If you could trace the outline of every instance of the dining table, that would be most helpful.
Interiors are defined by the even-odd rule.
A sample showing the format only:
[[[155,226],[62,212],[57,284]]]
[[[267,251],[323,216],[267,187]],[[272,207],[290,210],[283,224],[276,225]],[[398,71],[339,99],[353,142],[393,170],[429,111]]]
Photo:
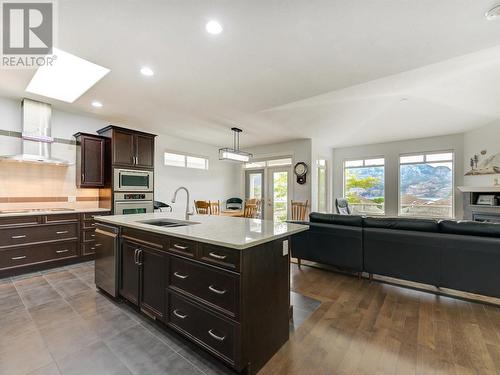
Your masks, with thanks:
[[[244,210],[222,210],[220,213],[220,215],[224,216],[235,217],[244,217]]]

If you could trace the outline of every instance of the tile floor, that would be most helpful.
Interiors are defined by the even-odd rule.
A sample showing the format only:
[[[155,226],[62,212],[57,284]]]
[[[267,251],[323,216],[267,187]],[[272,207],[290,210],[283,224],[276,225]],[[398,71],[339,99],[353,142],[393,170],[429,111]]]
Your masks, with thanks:
[[[123,303],[117,303],[99,293],[95,288],[93,262],[79,264],[0,280],[0,375],[53,375],[150,374],[234,374],[231,370],[223,366],[209,355],[172,332],[163,330],[150,320]],[[294,319],[290,327],[291,333],[319,306],[320,302],[292,292],[291,299],[294,306]]]

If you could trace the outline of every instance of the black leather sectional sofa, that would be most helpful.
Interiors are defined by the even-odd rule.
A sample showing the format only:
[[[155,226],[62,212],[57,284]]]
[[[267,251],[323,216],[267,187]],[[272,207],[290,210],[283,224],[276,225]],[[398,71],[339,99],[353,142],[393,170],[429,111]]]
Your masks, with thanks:
[[[365,272],[474,293],[490,296],[500,297],[500,224],[494,224],[445,220],[441,221],[421,219],[345,216],[332,214],[310,213],[309,231],[302,233],[294,238],[292,244],[292,256],[297,258],[335,266],[339,268],[355,272]]]

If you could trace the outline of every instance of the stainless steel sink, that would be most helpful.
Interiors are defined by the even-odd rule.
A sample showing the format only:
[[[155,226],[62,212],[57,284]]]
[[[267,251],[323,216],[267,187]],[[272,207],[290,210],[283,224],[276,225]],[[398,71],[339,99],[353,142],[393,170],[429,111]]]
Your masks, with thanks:
[[[187,226],[191,225],[200,224],[199,222],[186,221],[182,220],[170,219],[150,219],[152,220],[139,221],[137,222],[144,224],[163,227],[170,227],[168,228],[177,227]]]

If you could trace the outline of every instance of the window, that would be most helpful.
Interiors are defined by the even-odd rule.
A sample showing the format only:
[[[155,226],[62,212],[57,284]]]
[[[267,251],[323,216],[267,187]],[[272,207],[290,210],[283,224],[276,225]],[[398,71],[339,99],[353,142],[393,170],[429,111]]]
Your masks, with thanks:
[[[292,164],[292,158],[283,158],[279,159],[276,159],[264,161],[256,161],[243,164],[245,169],[259,168],[272,167],[283,166],[287,166]]]
[[[318,192],[318,212],[327,212],[327,177],[326,160],[317,160]]]
[[[454,207],[453,184],[454,156],[453,152],[442,152],[435,153],[400,156],[400,177],[399,181],[400,187],[399,209],[401,215],[408,216],[417,216],[441,218],[449,218],[453,217]]]
[[[196,169],[208,170],[209,163],[209,159],[204,157],[198,156],[194,156],[178,153],[169,152],[165,152],[164,157],[164,164],[167,166],[180,167]]]
[[[344,195],[348,200],[352,213],[355,214],[381,215],[385,213],[385,158],[370,158],[372,159],[350,160],[344,162]]]

